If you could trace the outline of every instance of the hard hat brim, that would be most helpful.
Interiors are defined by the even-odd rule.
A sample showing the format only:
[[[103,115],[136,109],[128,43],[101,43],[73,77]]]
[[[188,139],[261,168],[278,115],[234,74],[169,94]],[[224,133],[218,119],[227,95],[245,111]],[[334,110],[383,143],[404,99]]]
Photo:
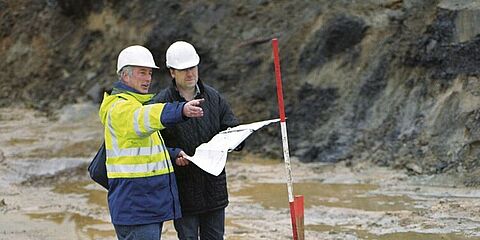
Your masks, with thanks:
[[[117,70],[117,74],[120,73],[123,68],[126,67],[130,66],[135,67],[143,67],[155,69],[159,69],[159,67],[155,65],[153,66],[149,65],[151,66],[141,65],[126,65],[124,66],[123,66],[119,69]]]
[[[170,65],[166,67],[170,68],[173,68],[178,70],[182,70],[197,66],[198,65],[200,61],[199,58],[192,61],[186,62],[184,62],[180,64],[174,65]]]

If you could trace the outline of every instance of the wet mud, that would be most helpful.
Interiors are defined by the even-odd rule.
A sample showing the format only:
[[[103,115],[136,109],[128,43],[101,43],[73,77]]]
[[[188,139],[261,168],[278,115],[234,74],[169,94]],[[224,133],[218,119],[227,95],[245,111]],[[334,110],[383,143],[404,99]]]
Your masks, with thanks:
[[[40,239],[97,239],[114,240],[115,236],[106,205],[106,191],[91,181],[86,172],[87,165],[100,143],[101,127],[93,110],[84,112],[78,120],[67,119],[61,115],[54,119],[49,119],[36,112],[24,109],[0,109],[0,143],[2,147],[0,157],[0,239],[17,239],[21,240]],[[369,162],[345,164],[302,163],[292,158],[293,183],[294,193],[305,197],[305,239],[368,239],[389,240],[418,239],[422,240],[439,239],[456,239],[461,240],[480,239],[480,188],[464,187],[458,175],[427,175],[411,176],[405,171],[378,167]],[[271,159],[243,151],[230,154],[227,169],[230,203],[226,210],[226,239],[291,239],[290,217],[285,179],[285,169],[281,159]],[[175,231],[171,222],[166,222],[162,239],[176,239]],[[29,125],[29,132],[19,126]],[[89,105],[80,108],[90,109]]]

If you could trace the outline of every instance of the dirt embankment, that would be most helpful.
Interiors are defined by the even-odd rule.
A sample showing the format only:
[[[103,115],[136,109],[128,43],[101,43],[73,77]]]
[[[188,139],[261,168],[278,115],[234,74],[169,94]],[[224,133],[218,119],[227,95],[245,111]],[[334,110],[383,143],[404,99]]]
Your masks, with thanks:
[[[414,173],[466,172],[469,184],[476,185],[480,181],[477,177],[480,131],[478,120],[480,99],[479,62],[480,40],[479,1],[407,1],[401,0],[369,1],[225,1],[221,2],[203,1],[81,1],[62,0],[40,1],[3,1],[0,6],[0,56],[3,60],[0,65],[4,72],[0,77],[0,106],[22,103],[48,111],[60,108],[66,103],[99,101],[99,93],[115,80],[115,59],[120,49],[131,44],[143,44],[151,49],[159,66],[163,66],[165,50],[171,42],[181,39],[193,42],[201,56],[200,77],[225,94],[243,123],[276,117],[275,91],[270,42],[271,37],[279,38],[292,155],[304,162],[372,161],[379,165],[410,169]],[[272,131],[248,143],[254,146],[261,145],[260,151],[275,156],[280,154],[279,131]],[[155,91],[170,81],[163,67],[156,74]]]

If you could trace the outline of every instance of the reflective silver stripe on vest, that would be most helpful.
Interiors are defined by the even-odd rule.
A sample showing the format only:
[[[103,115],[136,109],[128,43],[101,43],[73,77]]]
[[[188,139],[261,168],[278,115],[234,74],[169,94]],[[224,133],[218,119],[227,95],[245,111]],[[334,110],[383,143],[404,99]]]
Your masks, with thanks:
[[[148,105],[150,106],[146,106],[144,112],[144,124],[145,130],[149,133],[153,132],[153,130],[150,124],[150,120],[149,115],[150,111],[153,106],[154,105]]]
[[[117,103],[124,100],[120,100],[116,102],[110,107],[108,115],[108,127],[111,137],[112,147],[114,150],[118,149],[118,144],[116,136],[112,125],[111,116],[111,112]]]
[[[107,158],[118,157],[123,157],[140,156],[144,156],[158,154],[163,152],[167,150],[161,145],[154,145],[156,146],[147,147],[131,148],[121,149],[115,148],[111,150],[107,148],[106,152]]]
[[[139,122],[139,115],[142,108],[137,109],[134,113],[133,120],[134,125],[134,129],[136,133],[139,137],[144,137],[149,135],[154,131],[151,126],[150,124],[149,113],[151,109],[152,106],[150,105],[151,106],[146,106],[144,107],[143,120],[145,131],[146,132],[142,132],[140,129]]]
[[[170,161],[169,160],[165,160],[165,161],[156,162],[152,163],[140,164],[112,165],[108,165],[106,166],[107,170],[107,172],[112,173],[143,173],[157,171],[165,169],[168,169],[169,164],[171,165]]]
[[[139,113],[141,109],[140,107],[139,109],[138,109],[134,112],[133,121],[134,126],[134,130],[137,135],[141,137],[145,137],[144,136],[140,130],[139,125],[138,119]]]

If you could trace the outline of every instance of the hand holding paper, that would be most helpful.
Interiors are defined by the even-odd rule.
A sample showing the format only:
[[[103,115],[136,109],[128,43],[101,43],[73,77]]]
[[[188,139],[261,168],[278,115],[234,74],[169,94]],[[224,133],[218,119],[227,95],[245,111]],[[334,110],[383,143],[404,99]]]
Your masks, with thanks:
[[[273,119],[264,121],[241,125],[223,131],[214,136],[209,142],[201,144],[196,150],[194,156],[184,156],[186,158],[205,171],[213,175],[218,176],[222,171],[225,166],[228,152],[233,150],[251,134],[255,131],[271,123],[280,121],[280,119]]]

